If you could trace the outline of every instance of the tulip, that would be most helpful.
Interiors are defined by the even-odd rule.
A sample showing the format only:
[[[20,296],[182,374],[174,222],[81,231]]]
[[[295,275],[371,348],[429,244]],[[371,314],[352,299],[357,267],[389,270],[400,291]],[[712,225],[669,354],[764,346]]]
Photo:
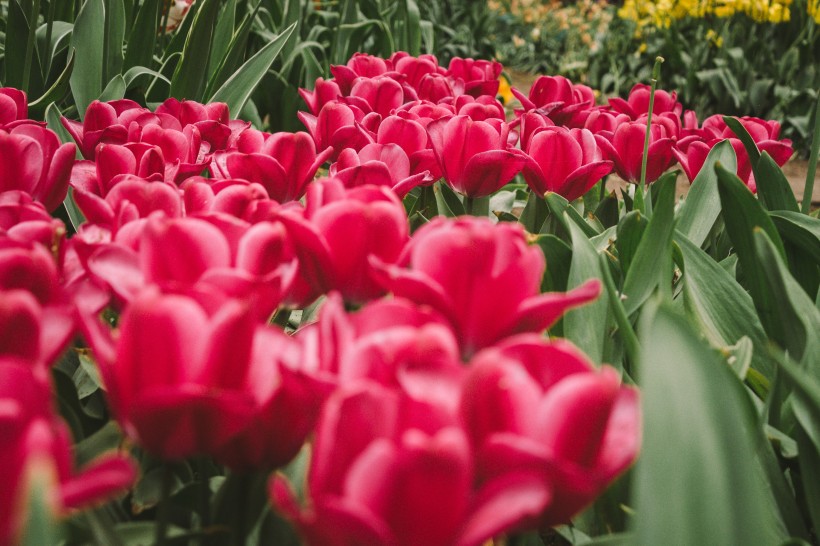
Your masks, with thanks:
[[[306,132],[272,134],[262,143],[258,151],[253,153],[233,152],[223,152],[216,154],[211,166],[211,174],[216,178],[237,178],[261,184],[266,190],[270,198],[281,203],[301,199],[319,168],[334,151],[330,147],[317,154],[314,142]]]
[[[332,146],[336,152],[336,156],[344,148],[359,149],[371,141],[369,134],[362,126],[365,115],[358,107],[352,107],[340,102],[329,102],[323,106],[317,117],[304,112],[298,112],[298,116],[308,130],[315,143],[317,152],[321,152]],[[336,158],[332,155],[331,160]]]
[[[24,191],[43,204],[50,213],[61,205],[67,193],[69,178],[74,161],[75,149],[74,144],[61,144],[57,135],[53,131],[35,124],[20,124],[8,130],[0,129],[0,191],[20,190]]]
[[[227,302],[210,315],[193,299],[180,295],[163,295],[152,288],[140,293],[121,314],[116,336],[99,323],[96,317],[82,317],[85,335],[98,361],[112,411],[126,434],[149,452],[168,460],[176,460],[200,454],[212,454],[248,426],[258,406],[250,380],[254,334],[257,324],[248,305],[233,301]]]
[[[402,148],[410,160],[410,174],[415,175],[429,171],[434,181],[442,177],[441,169],[432,149],[428,147],[428,135],[423,124],[418,121],[413,120],[411,116],[393,115],[385,118],[379,126],[376,138],[376,142],[383,145],[390,144],[396,144]]]
[[[627,181],[636,183],[640,181],[644,146],[647,127],[645,120],[627,122],[619,125],[613,133],[603,132],[596,134],[596,139],[606,159],[613,162],[615,171],[621,178]],[[647,152],[646,183],[654,182],[669,168],[675,163],[675,157],[672,151],[675,140],[667,134],[666,129],[663,125],[654,122],[650,129],[649,147]]]
[[[340,180],[328,179],[313,184],[307,193],[307,207],[304,215],[292,210],[283,211],[279,216],[294,241],[294,247],[299,259],[299,275],[296,281],[299,302],[308,303],[320,295],[331,290],[338,290],[349,303],[361,303],[383,295],[386,291],[377,280],[376,272],[370,260],[376,258],[385,263],[395,263],[409,237],[407,217],[401,202],[391,191],[383,187],[365,186],[345,190]]]
[[[25,92],[11,87],[4,87],[0,89],[0,126],[9,129],[20,123],[26,123],[28,119],[27,97]]]
[[[524,178],[533,191],[542,196],[549,191],[557,193],[570,201],[581,197],[604,176],[612,171],[612,162],[604,159],[592,133],[585,129],[567,129],[563,127],[546,127],[531,137],[527,152],[532,159],[523,170]]]
[[[595,299],[602,289],[598,280],[591,280],[567,293],[540,293],[541,279],[545,269],[544,255],[538,247],[528,245],[523,229],[517,224],[504,223],[494,224],[487,218],[462,217],[454,220],[436,218],[418,229],[395,265],[380,264],[383,283],[398,297],[404,297],[422,305],[428,305],[444,316],[456,334],[464,358],[511,335],[524,332],[540,332],[551,325],[567,310]]]
[[[429,123],[427,127],[434,151],[446,181],[453,189],[471,198],[488,196],[507,184],[523,167],[527,160],[526,155],[519,150],[508,147],[507,140],[508,127],[505,123],[498,129],[488,122],[474,121],[467,116],[459,115]]]
[[[561,125],[566,123],[579,111],[591,107],[595,104],[595,98],[592,89],[587,86],[579,84],[574,84],[568,79],[562,76],[539,76],[531,87],[527,97],[515,88],[511,89],[512,93],[521,103],[526,111],[537,109],[552,119],[556,124]]]
[[[332,80],[325,80],[321,77],[316,80],[313,91],[301,88],[298,91],[300,96],[308,107],[311,113],[315,116],[319,113],[324,105],[337,99],[342,96],[341,91],[337,83]]]
[[[62,221],[52,218],[41,202],[33,200],[29,193],[21,191],[0,192],[0,238],[6,237],[24,243],[38,242],[47,248],[50,248],[59,242],[65,234],[65,227]]]
[[[27,505],[35,483],[45,487],[46,501],[55,516],[66,516],[68,511],[106,500],[123,492],[134,483],[136,472],[131,460],[121,455],[106,455],[96,460],[77,474],[72,471],[73,454],[68,427],[54,412],[48,382],[35,376],[30,368],[23,363],[0,356],[0,405],[4,410],[0,415],[0,481],[3,485],[3,493],[0,497],[0,544],[8,546],[20,543],[27,518]]]
[[[431,185],[436,179],[428,172],[423,172],[411,175],[411,163],[410,159],[402,148],[395,144],[383,144],[373,143],[364,147],[358,153],[351,149],[344,149],[340,155],[337,162],[332,165],[329,171],[330,175],[342,181],[346,187],[350,188],[364,185],[387,186],[402,198],[414,188],[421,185]]]
[[[498,91],[500,77],[503,67],[499,62],[493,61],[454,57],[450,62],[447,72],[447,76],[458,90],[457,94],[466,94],[476,97],[488,95],[494,98]]]
[[[82,123],[62,117],[61,122],[77,144],[84,158],[91,160],[95,157],[97,145],[101,143],[114,144],[124,144],[128,141],[129,127],[132,121],[139,125],[158,121],[150,111],[131,100],[124,99],[118,101],[102,102],[95,100],[87,108]]]
[[[640,117],[647,114],[649,109],[650,96],[652,91],[649,85],[641,83],[636,83],[630,91],[627,99],[615,97],[609,99],[610,106],[617,112],[628,115],[632,120],[636,120]],[[680,119],[683,108],[681,104],[677,101],[677,96],[676,92],[668,92],[657,88],[654,92],[653,114],[671,113]]]
[[[300,508],[285,478],[276,475],[271,481],[269,491],[273,504],[296,525],[306,543],[312,546],[339,546],[357,544],[389,544],[397,546],[477,546],[514,526],[542,504],[541,491],[533,493],[505,475],[503,483],[498,482],[473,491],[474,470],[471,449],[463,431],[455,423],[437,422],[395,393],[364,384],[361,388],[338,392],[328,401],[319,422],[307,480],[308,505]]]
[[[428,74],[440,74],[444,72],[443,68],[439,66],[438,61],[434,55],[422,55],[418,57],[413,57],[406,54],[400,55],[405,52],[397,52],[391,57],[391,61],[397,72],[405,77],[405,82],[418,91],[421,80]]]
[[[334,77],[336,83],[339,87],[343,96],[348,96],[352,89],[357,78],[374,78],[385,74],[392,70],[392,63],[384,59],[364,53],[355,53],[348,61],[345,65],[331,65],[330,70]]]
[[[358,78],[353,85],[349,96],[343,102],[355,105],[367,113],[374,112],[383,117],[390,115],[392,111],[400,106],[405,102],[401,85],[393,79],[387,76],[381,76],[372,78]]]
[[[477,354],[472,360],[462,399],[463,416],[471,442],[477,453],[479,482],[496,480],[508,473],[525,473],[538,479],[535,486],[543,489],[545,502],[522,527],[547,526],[568,523],[572,517],[593,501],[614,479],[628,468],[636,458],[640,443],[640,410],[637,390],[621,385],[617,372],[608,366],[596,372],[584,355],[567,341],[549,342],[538,336],[528,334],[513,338]]]

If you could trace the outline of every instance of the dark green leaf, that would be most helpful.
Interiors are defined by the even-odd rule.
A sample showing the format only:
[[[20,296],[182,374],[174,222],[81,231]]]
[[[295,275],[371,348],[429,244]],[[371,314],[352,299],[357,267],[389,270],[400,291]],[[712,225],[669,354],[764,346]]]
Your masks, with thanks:
[[[793,191],[784,173],[767,152],[763,150],[757,164],[757,169],[754,173],[758,197],[766,209],[770,211],[792,211],[797,212],[799,208]]]
[[[536,242],[544,254],[546,261],[546,269],[542,284],[542,291],[566,291],[570,268],[572,261],[572,248],[562,240],[554,235],[550,234],[537,235]]]
[[[618,253],[618,259],[623,276],[627,273],[639,247],[641,241],[648,225],[648,221],[645,215],[638,210],[633,210],[628,213],[621,219],[617,225],[617,231],[616,246]]]
[[[438,214],[449,217],[461,216],[466,214],[462,203],[457,194],[443,181],[438,181],[434,186],[436,201],[438,208]]]
[[[196,4],[198,8],[183,47],[182,56],[176,66],[171,85],[170,96],[182,100],[195,100],[202,101],[208,76],[208,69],[214,32],[219,11],[221,0],[200,0]]]
[[[153,58],[157,35],[161,22],[163,0],[144,0],[140,7],[130,33],[125,54],[123,67],[127,70],[137,66],[149,67],[153,66]]]
[[[102,81],[108,81],[121,73],[123,66],[123,44],[125,37],[125,13],[123,0],[105,0],[105,39],[104,60],[105,64]]]
[[[273,41],[267,44],[252,57],[217,90],[208,102],[224,102],[228,104],[230,112],[235,116],[239,114],[252,93],[279,53],[296,26],[292,25],[286,29]]]

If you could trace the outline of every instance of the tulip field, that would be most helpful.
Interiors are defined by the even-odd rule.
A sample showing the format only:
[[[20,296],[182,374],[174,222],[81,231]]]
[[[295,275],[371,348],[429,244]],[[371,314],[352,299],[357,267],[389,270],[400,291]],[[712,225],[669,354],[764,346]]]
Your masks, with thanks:
[[[85,545],[325,546],[820,545],[820,218],[812,198],[820,139],[820,99],[801,122],[694,108],[662,77],[663,57],[654,58],[644,80],[613,94],[559,73],[536,73],[528,89],[512,83],[503,65],[450,21],[461,17],[480,22],[491,4],[410,0],[8,0],[0,13],[0,546]],[[799,155],[809,166],[799,199],[782,168]],[[629,1],[621,10],[646,26],[659,12]],[[778,25],[789,3],[773,2],[767,11],[736,11],[726,17],[778,12]],[[781,134],[785,122],[800,144]]]

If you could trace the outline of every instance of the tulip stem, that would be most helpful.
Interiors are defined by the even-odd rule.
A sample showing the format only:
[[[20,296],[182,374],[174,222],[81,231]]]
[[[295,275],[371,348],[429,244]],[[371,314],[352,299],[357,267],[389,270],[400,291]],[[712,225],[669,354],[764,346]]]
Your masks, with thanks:
[[[808,169],[801,206],[801,211],[805,214],[810,213],[818,158],[818,154],[820,151],[820,89],[818,89],[817,94],[818,95],[815,110],[814,130],[813,132],[810,156],[809,155]]]
[[[605,255],[600,255],[602,278],[610,306],[624,342],[624,349],[629,360],[633,365],[638,361],[640,346],[637,336],[630,322],[611,275],[608,260]]]
[[[273,324],[278,326],[285,330],[289,324],[289,322],[292,312],[290,309],[281,309],[276,312],[272,320]]]
[[[650,195],[648,199],[643,199],[646,186],[646,175],[648,160],[648,151],[650,139],[650,134],[655,94],[660,76],[660,69],[661,65],[664,61],[663,57],[657,56],[655,62],[652,77],[650,81],[651,85],[645,135],[640,177],[639,190],[641,194],[641,204],[645,206],[641,208],[641,212],[645,213],[649,217],[651,214],[652,204]],[[636,205],[639,203],[636,195]]]
[[[168,531],[170,524],[170,511],[171,507],[170,498],[173,481],[173,474],[171,464],[167,462],[163,462],[163,468],[161,496],[157,508],[157,515],[155,531],[155,546],[163,546],[166,544]]]
[[[465,196],[463,203],[466,214],[481,217],[485,217],[489,215],[489,196],[483,197],[473,197]]]

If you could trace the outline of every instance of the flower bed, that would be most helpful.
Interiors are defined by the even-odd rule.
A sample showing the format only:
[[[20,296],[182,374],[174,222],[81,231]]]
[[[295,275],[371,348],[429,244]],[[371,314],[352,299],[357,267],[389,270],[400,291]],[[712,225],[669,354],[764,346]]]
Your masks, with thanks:
[[[0,92],[0,333],[0,413],[7,488],[2,543],[136,541],[270,544],[273,540],[311,544],[481,545],[492,539],[539,545],[542,536],[576,542],[613,533],[628,543],[738,543],[813,537],[817,419],[818,219],[801,212],[779,168],[793,153],[775,121],[714,116],[700,122],[672,93],[637,84],[627,96],[597,105],[592,89],[559,76],[541,76],[511,113],[497,99],[501,64],[457,57],[444,68],[433,55],[395,54],[388,59],[358,53],[301,94],[309,109],[298,116],[308,131],[268,133],[234,118],[226,104],[169,99],[152,109],[126,99],[91,102],[80,120],[63,118],[49,128],[29,119],[24,93],[7,87]],[[632,184],[624,195],[606,194],[604,178],[613,171]],[[693,185],[685,202],[675,203],[676,163]],[[631,479],[607,489],[642,452]],[[51,218],[64,200],[70,224]]]

